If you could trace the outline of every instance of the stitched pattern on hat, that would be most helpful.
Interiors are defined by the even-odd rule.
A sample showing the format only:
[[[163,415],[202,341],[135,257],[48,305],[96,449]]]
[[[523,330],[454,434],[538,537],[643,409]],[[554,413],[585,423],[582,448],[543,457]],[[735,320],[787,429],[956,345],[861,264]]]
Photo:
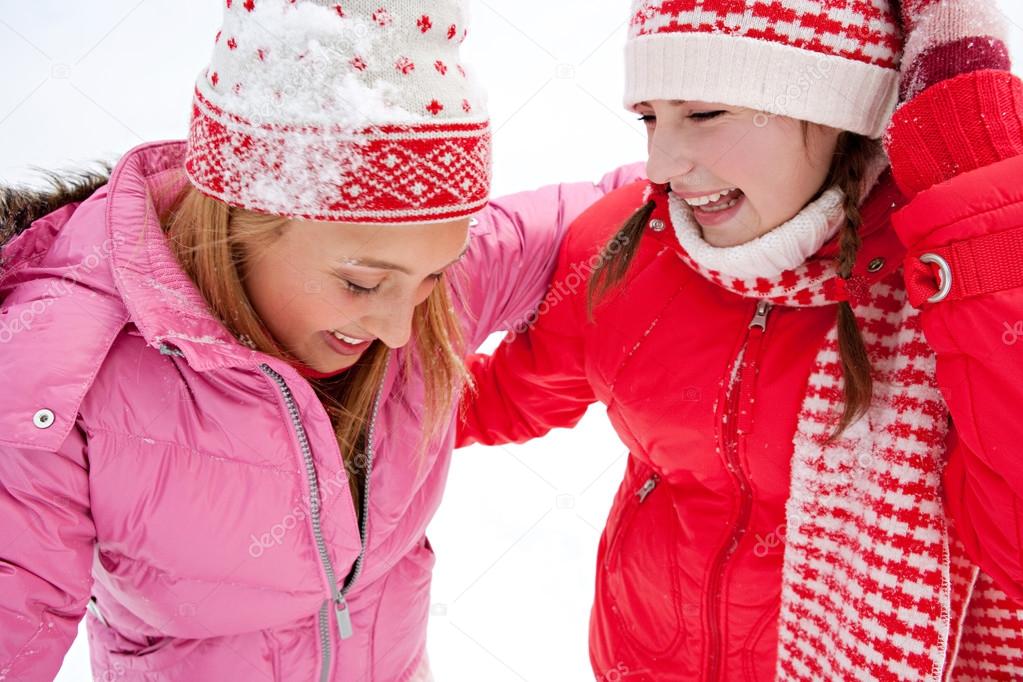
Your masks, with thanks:
[[[634,5],[629,32],[635,37],[659,33],[683,32],[722,33],[781,43],[809,50],[896,69],[901,48],[899,36],[887,2],[856,0],[686,0],[638,0]]]

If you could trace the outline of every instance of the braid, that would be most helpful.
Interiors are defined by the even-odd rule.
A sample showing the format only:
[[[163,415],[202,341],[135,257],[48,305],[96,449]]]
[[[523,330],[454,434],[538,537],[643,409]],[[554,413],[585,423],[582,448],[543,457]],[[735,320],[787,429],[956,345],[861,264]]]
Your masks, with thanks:
[[[830,173],[823,187],[838,186],[844,192],[843,207],[846,217],[839,236],[838,273],[844,279],[850,279],[862,241],[859,232],[862,220],[859,206],[861,201],[862,185],[870,159],[880,151],[879,142],[856,134],[845,132],[840,135]],[[838,426],[828,439],[830,443],[866,411],[871,401],[873,388],[870,362],[862,335],[849,302],[843,300],[838,307],[838,344],[844,382],[843,391],[844,407]]]
[[[655,201],[649,200],[629,217],[612,239],[603,247],[598,265],[594,268],[588,284],[587,305],[588,320],[593,321],[593,311],[596,304],[601,299],[624,278],[633,259],[638,251],[639,245],[649,219],[655,209]]]

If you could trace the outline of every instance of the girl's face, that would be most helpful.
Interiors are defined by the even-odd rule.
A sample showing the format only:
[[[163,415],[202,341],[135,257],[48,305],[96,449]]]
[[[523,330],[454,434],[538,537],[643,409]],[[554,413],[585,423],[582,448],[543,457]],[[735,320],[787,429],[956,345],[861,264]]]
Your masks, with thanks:
[[[406,345],[410,338],[414,308],[426,300],[447,268],[459,260],[466,250],[469,218],[443,223],[404,225],[368,225],[289,220],[279,237],[267,247],[249,255],[244,287],[257,313],[277,341],[310,367],[321,372],[334,372],[353,365],[376,338],[392,349]]]
[[[762,113],[746,108],[708,102],[657,100],[638,104],[635,109],[645,123],[648,136],[648,177],[653,182],[670,184],[671,190],[687,201],[706,241],[716,247],[735,246],[755,239],[794,217],[819,190],[827,175],[840,130],[811,123],[805,144],[801,122],[791,118]]]

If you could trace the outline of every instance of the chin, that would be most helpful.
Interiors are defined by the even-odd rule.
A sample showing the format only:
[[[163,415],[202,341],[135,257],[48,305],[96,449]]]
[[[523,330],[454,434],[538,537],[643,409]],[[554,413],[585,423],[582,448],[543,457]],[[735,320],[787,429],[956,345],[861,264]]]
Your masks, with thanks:
[[[721,238],[717,239],[707,239],[705,236],[705,240],[712,246],[719,248],[728,248],[738,246],[749,240]]]
[[[728,248],[742,245],[759,237],[760,235],[748,232],[746,227],[737,220],[734,220],[735,225],[729,225],[715,226],[707,228],[701,228],[701,233],[705,241],[712,246],[719,248]]]
[[[763,236],[775,228],[765,229],[758,224],[757,227],[751,228],[741,220],[741,216],[737,216],[735,222],[737,224],[730,229],[726,229],[722,235],[724,243],[721,245],[728,247],[739,246],[755,240]]]
[[[346,357],[341,357],[334,353],[334,356],[318,364],[322,365],[326,369],[320,370],[326,372],[335,371],[352,366],[358,362],[362,355]]]

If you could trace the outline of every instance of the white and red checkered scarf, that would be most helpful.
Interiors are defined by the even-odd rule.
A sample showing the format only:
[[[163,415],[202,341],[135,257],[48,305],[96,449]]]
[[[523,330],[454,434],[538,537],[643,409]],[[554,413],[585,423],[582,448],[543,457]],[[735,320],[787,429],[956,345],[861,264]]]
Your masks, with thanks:
[[[793,307],[825,306],[848,299],[859,323],[872,367],[874,396],[866,413],[830,445],[825,442],[843,409],[843,377],[839,359],[837,325],[831,329],[818,352],[802,404],[795,435],[786,525],[777,679],[788,681],[884,680],[943,681],[1023,679],[1023,612],[968,559],[951,531],[942,500],[941,474],[945,461],[949,414],[935,379],[935,356],[922,333],[919,312],[908,303],[901,269],[856,292],[837,276],[834,260],[811,257],[760,277],[740,276],[766,244],[717,250],[702,242],[688,207],[673,193],[667,198],[683,261],[706,278],[736,294]],[[838,229],[834,208],[842,203],[831,189],[792,220],[776,229],[804,243],[803,252],[813,250]],[[876,166],[868,176],[867,191],[879,178]],[[711,262],[730,273],[710,268]]]

